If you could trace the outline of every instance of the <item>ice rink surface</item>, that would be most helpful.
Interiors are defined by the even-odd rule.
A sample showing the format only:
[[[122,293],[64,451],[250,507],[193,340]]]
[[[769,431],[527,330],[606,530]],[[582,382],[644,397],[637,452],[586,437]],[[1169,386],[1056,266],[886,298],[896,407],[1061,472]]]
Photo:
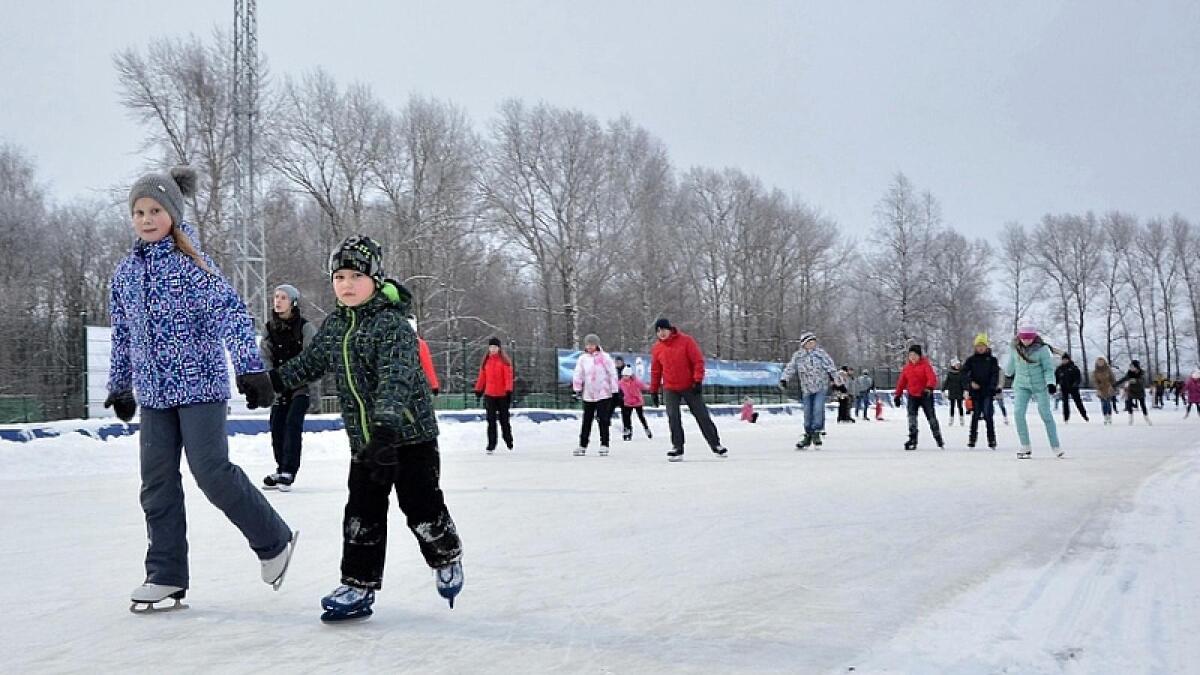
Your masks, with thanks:
[[[371,620],[331,627],[319,622],[319,598],[337,586],[348,449],[343,431],[306,434],[303,466],[293,492],[267,494],[291,526],[304,532],[287,579],[279,593],[260,581],[257,559],[237,532],[186,477],[191,573],[187,610],[143,617],[127,612],[129,591],[142,581],[146,531],[138,500],[137,436],[103,442],[77,435],[0,445],[0,590],[11,601],[1,625],[0,658],[4,672],[340,672],[499,673],[1200,673],[1200,421],[1171,406],[1130,427],[1122,414],[1110,428],[1097,421],[1059,425],[1067,457],[1052,458],[1036,413],[1030,413],[1034,459],[1017,461],[1015,427],[999,425],[1000,449],[966,450],[966,428],[943,426],[949,447],[936,450],[923,423],[920,450],[904,453],[905,421],[889,408],[887,421],[838,426],[829,415],[824,449],[796,452],[801,418],[766,414],[757,425],[716,418],[730,456],[721,460],[708,451],[689,417],[686,461],[668,464],[666,421],[653,418],[654,440],[614,441],[611,457],[577,456],[578,422],[514,423],[517,449],[486,457],[480,423],[442,425],[442,486],[464,542],[466,586],[452,611],[440,597],[397,508],[393,507],[385,581]],[[232,437],[232,457],[256,484],[274,468],[267,435]]]

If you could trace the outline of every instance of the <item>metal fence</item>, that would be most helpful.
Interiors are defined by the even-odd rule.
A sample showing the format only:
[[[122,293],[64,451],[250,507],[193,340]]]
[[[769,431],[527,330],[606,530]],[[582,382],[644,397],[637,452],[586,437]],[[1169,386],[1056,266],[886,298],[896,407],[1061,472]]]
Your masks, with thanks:
[[[85,377],[80,369],[69,365],[40,367],[32,364],[17,371],[0,369],[0,423],[22,423],[79,418],[87,416],[83,389]],[[574,399],[570,385],[558,383],[558,352],[556,348],[509,342],[504,348],[514,365],[514,406],[567,409],[581,407],[581,403]],[[462,340],[455,342],[430,341],[429,345],[440,383],[440,394],[435,401],[435,407],[444,411],[478,407],[473,388],[487,346],[483,344]],[[775,386],[751,387],[705,386],[705,400],[711,404],[740,404],[747,395],[759,404],[783,403],[797,399],[799,395],[794,383],[786,393]],[[339,412],[334,380],[330,375],[322,382],[320,399],[314,401],[314,409],[329,413]],[[868,372],[880,391],[894,387],[899,370],[895,368],[869,368]]]

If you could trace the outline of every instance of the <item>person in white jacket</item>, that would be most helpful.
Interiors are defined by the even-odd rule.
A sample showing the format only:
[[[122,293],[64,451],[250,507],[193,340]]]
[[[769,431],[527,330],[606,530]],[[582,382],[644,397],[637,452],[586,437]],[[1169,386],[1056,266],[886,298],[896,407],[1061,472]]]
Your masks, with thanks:
[[[574,452],[575,457],[585,455],[589,442],[593,418],[598,422],[601,447],[599,452],[600,456],[607,456],[609,448],[613,395],[619,391],[619,383],[613,359],[601,349],[599,338],[594,334],[588,334],[584,340],[584,351],[577,361],[573,376],[573,389],[583,401],[583,415],[579,446]]]

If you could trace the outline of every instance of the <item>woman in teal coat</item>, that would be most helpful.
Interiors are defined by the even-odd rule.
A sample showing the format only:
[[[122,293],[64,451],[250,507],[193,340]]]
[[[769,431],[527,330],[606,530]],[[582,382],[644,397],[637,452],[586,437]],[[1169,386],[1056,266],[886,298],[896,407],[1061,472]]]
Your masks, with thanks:
[[[1041,340],[1035,327],[1027,324],[1020,327],[1011,349],[1005,371],[1006,377],[1012,377],[1015,400],[1014,415],[1021,448],[1017,455],[1018,459],[1027,459],[1032,455],[1026,413],[1030,397],[1036,397],[1038,411],[1046,429],[1052,452],[1060,458],[1064,453],[1060,447],[1049,395],[1055,392],[1055,366],[1050,347]]]

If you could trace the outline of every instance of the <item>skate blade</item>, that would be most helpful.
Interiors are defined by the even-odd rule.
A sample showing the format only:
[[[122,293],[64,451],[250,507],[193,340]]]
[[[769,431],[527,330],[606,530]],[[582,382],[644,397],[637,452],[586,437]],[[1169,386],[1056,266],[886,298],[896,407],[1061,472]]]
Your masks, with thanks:
[[[679,456],[675,457],[668,457],[668,461],[671,462],[679,462],[683,461],[683,457],[682,456]]]
[[[294,530],[292,538],[289,543],[289,551],[287,559],[280,574],[271,584],[274,591],[278,591],[282,585],[287,572],[290,567],[291,560],[294,555],[294,551],[300,534],[300,530]]]
[[[178,599],[174,599],[174,604],[160,607],[156,603],[132,601],[130,608],[130,612],[137,615],[163,613],[187,609],[190,607]],[[159,603],[167,601],[162,599]]]
[[[369,608],[364,610],[350,614],[344,614],[330,610],[323,612],[320,618],[322,622],[329,625],[358,622],[366,619],[373,615],[373,610]]]

